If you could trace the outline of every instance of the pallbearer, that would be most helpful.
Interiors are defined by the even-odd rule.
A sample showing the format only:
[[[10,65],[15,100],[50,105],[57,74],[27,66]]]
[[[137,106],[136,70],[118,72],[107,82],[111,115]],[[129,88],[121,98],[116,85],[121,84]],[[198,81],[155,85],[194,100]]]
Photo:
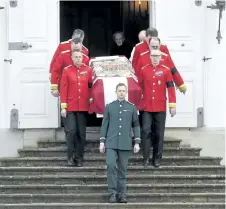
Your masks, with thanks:
[[[66,136],[67,140],[68,152],[68,165],[73,166],[73,165],[82,166],[83,160],[85,139],[86,137],[86,116],[89,107],[89,103],[91,100],[92,76],[92,72],[91,68],[83,64],[82,63],[82,51],[73,51],[72,56],[73,64],[65,68],[62,75],[60,92],[61,92],[60,98],[61,102],[61,113],[62,117],[66,118],[65,123],[67,131]]]
[[[160,161],[162,157],[164,138],[165,125],[166,115],[166,91],[168,91],[168,104],[170,113],[172,117],[176,114],[176,96],[174,84],[172,75],[170,69],[164,65],[160,64],[161,56],[161,50],[151,50],[151,59],[152,63],[145,66],[141,69],[139,84],[143,90],[144,104],[144,111],[142,117],[142,132],[143,152],[144,164],[146,167],[149,163],[150,149],[151,140],[150,139],[154,140],[152,144],[153,145],[153,149],[152,164],[156,167],[160,166]],[[155,137],[153,137],[152,132],[153,132]]]

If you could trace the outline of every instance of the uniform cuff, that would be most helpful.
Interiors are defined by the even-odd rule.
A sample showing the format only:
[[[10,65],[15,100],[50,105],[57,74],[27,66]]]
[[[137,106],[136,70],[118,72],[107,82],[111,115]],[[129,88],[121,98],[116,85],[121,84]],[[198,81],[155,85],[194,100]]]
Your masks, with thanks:
[[[106,140],[106,138],[104,137],[100,137],[100,143],[104,143]]]
[[[66,109],[67,107],[67,103],[61,103],[61,109]]]
[[[138,144],[142,141],[141,140],[140,138],[136,138],[134,139],[135,143],[139,143]]]
[[[58,89],[58,85],[56,84],[52,84],[51,86],[51,90],[57,90]]]
[[[184,84],[180,86],[179,89],[179,90],[183,92],[184,91],[187,89],[186,85]]]
[[[168,104],[169,108],[176,108],[176,103],[170,103]]]

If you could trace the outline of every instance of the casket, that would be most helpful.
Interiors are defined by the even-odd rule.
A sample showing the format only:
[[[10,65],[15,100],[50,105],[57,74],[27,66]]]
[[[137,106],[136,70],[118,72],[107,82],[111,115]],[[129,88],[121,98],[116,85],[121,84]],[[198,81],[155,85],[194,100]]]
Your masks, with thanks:
[[[142,92],[137,80],[136,76],[134,75],[134,71],[130,62],[126,57],[118,56],[110,56],[108,57],[99,57],[90,59],[90,65],[93,70],[93,79],[92,96],[93,100],[90,105],[89,113],[95,113],[101,117],[104,112],[106,104],[110,103],[117,99],[115,91],[118,83],[125,83],[128,89],[128,93],[126,99],[130,102],[136,105],[137,109],[140,110],[142,109]]]

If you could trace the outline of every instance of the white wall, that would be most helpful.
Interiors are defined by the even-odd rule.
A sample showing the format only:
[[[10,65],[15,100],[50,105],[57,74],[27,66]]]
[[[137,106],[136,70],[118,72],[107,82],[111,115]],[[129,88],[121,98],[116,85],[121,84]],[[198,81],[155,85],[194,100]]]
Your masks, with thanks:
[[[204,27],[203,40],[203,56],[209,57],[213,58],[203,64],[204,74],[204,120],[206,127],[214,128],[221,127],[225,127],[226,97],[226,61],[225,63],[226,57],[226,11],[223,11],[223,16],[221,20],[221,31],[223,39],[221,39],[221,43],[219,45],[216,38],[217,34],[218,26],[219,10],[211,10],[205,7],[205,22],[208,24]],[[205,1],[203,6],[210,5],[216,1]]]
[[[0,6],[2,6],[6,8],[2,10],[0,10],[0,157],[13,157],[18,155],[17,150],[23,147],[23,132],[21,131],[13,131],[8,129],[9,127],[8,118],[9,120],[9,108],[7,108],[7,75],[9,63],[8,62],[4,62],[4,59],[9,59],[7,52],[7,43],[8,45],[7,37],[6,16],[7,10],[6,5],[4,0],[0,0]]]

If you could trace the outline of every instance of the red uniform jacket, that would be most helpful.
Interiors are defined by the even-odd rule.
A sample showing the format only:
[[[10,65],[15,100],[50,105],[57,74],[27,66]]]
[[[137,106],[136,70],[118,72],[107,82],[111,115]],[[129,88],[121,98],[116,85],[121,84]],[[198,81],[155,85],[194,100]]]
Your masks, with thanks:
[[[62,75],[60,91],[61,91],[61,97],[60,95],[61,105],[61,109],[66,108],[68,112],[69,111],[88,111],[89,105],[89,100],[91,96],[92,80],[92,70],[93,69],[83,64],[79,67],[78,67],[74,65],[67,66],[64,70]]]
[[[71,39],[70,39],[67,41],[61,42],[58,46],[54,54],[50,64],[50,71],[52,68],[54,63],[58,56],[62,51],[71,50]],[[83,54],[87,55],[87,57],[89,52],[88,49],[84,46],[82,46],[82,50]]]
[[[137,64],[138,64],[138,61],[140,57],[141,53],[143,53],[149,50],[149,46],[147,42],[148,41],[143,41],[141,42],[137,44],[136,44],[133,55],[132,60],[132,65],[135,71],[136,74],[136,71],[139,71]],[[160,47],[160,51],[161,51],[169,55],[169,51],[167,47],[167,46],[162,44]]]
[[[179,89],[181,91],[185,90],[186,89],[186,85],[184,83],[183,79],[175,66],[173,61],[170,56],[165,53],[162,52],[162,59],[160,63],[161,64],[166,66],[170,68],[172,76],[173,76],[173,80],[176,85]],[[151,64],[150,52],[149,50],[141,54],[138,62],[137,69],[137,76],[139,80],[139,76],[140,70],[141,68],[146,65]]]
[[[60,55],[59,55],[54,63],[54,64],[50,70],[51,74],[51,90],[60,90],[60,84],[61,78],[63,71],[63,70],[66,66],[73,65],[73,62],[71,58],[71,50],[67,50],[60,53]],[[83,54],[83,58],[82,63],[86,65],[89,65],[89,57],[87,55]]]
[[[153,65],[145,65],[141,70],[139,83],[143,91],[144,107],[144,111],[151,112],[165,112],[166,110],[166,88],[168,91],[169,105],[169,109],[170,108],[176,107],[176,94],[174,85],[172,75],[169,68],[163,65],[158,65],[157,67],[153,67]]]

